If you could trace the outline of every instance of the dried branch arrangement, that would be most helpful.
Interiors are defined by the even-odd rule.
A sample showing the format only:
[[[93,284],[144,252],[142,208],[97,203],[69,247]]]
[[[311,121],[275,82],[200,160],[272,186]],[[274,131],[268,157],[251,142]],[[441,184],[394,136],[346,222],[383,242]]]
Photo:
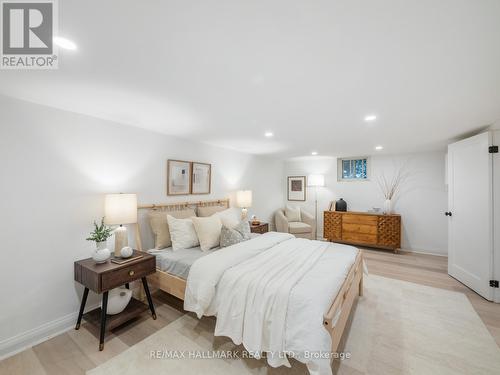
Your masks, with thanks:
[[[395,173],[391,179],[388,179],[384,173],[379,176],[377,182],[382,193],[386,200],[392,200],[401,187],[408,175],[404,173],[404,164],[403,166],[398,167]]]

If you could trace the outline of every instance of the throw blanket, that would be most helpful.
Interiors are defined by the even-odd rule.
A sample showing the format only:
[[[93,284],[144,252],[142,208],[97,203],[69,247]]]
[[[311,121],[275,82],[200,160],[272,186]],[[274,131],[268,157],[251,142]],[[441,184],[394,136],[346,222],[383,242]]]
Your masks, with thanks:
[[[266,250],[267,250],[280,243],[294,238],[294,236],[286,233],[269,232],[259,237],[224,248],[197,260],[191,267],[188,277],[185,294],[184,307],[185,310],[195,312],[200,319],[203,315],[215,315],[216,309],[213,303],[217,284],[226,270],[247,260]]]
[[[217,292],[217,319],[215,331],[215,335],[229,337],[237,344],[241,344],[258,359],[264,351],[268,354],[267,358],[269,366],[276,367],[283,365],[290,367],[285,350],[285,325],[289,298],[291,290],[304,275],[320,258],[329,244],[323,242],[294,238],[279,244],[265,252],[226,271],[220,281]]]

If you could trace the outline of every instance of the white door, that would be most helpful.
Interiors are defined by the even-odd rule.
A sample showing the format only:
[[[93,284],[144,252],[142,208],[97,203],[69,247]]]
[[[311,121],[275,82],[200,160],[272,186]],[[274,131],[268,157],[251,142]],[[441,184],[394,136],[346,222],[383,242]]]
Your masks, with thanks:
[[[491,144],[491,134],[487,132],[450,145],[448,147],[449,209],[448,213],[449,227],[448,273],[469,287],[488,300],[493,300],[493,289],[489,284],[493,274],[493,240],[492,177],[492,156],[488,149]]]

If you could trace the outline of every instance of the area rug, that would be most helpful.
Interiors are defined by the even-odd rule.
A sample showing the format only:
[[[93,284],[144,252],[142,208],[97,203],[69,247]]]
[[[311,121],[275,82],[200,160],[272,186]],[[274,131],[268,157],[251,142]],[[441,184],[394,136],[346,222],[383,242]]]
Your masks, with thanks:
[[[500,374],[500,350],[464,294],[372,275],[365,278],[365,295],[358,300],[343,350],[347,358],[333,364],[335,374]],[[268,367],[264,361],[241,357],[243,347],[234,345],[227,337],[213,337],[214,319],[206,318],[199,320],[190,314],[186,314],[154,334],[86,374],[94,375],[171,374],[307,374],[306,366],[293,360],[291,369],[283,367],[275,369]]]

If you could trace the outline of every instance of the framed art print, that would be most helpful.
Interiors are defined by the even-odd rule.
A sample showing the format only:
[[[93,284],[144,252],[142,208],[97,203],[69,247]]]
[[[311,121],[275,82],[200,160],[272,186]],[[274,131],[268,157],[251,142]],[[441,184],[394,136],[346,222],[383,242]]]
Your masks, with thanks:
[[[306,201],[306,176],[288,176],[288,201]]]
[[[211,191],[211,164],[192,162],[191,194],[209,194]]]
[[[191,191],[191,164],[189,161],[171,160],[167,160],[167,195],[189,195]]]

